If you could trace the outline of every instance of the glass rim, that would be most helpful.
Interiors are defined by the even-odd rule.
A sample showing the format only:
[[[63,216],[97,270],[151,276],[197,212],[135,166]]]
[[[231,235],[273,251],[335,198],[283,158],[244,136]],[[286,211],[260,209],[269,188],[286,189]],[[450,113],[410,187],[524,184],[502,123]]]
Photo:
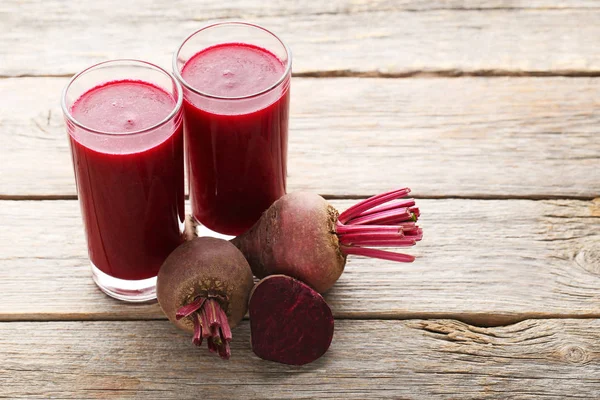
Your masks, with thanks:
[[[119,136],[131,136],[149,132],[163,126],[175,117],[181,110],[183,102],[183,90],[181,85],[177,79],[169,72],[163,68],[152,63],[146,61],[135,59],[115,59],[101,62],[88,67],[77,73],[68,81],[61,94],[61,106],[63,113],[70,122],[76,126],[89,132],[100,135]],[[95,68],[109,64],[117,64],[120,63],[127,63],[140,64],[143,66],[149,67],[165,74],[169,77],[174,84],[177,90],[176,103],[172,110],[165,118],[149,127],[138,130],[125,133],[109,132],[89,127],[78,121],[72,114],[68,106],[66,101],[68,90],[75,81],[84,74]]]
[[[172,63],[173,72],[177,80],[187,89],[198,95],[212,99],[223,100],[241,100],[254,98],[269,92],[281,85],[290,74],[291,76],[292,55],[291,50],[280,37],[275,34],[271,31],[257,24],[241,21],[225,21],[209,24],[199,29],[187,36],[173,54]],[[279,79],[274,83],[268,87],[258,92],[249,95],[237,96],[224,96],[214,95],[200,90],[190,85],[182,76],[177,65],[178,56],[185,44],[197,34],[208,29],[220,26],[226,26],[229,25],[241,25],[262,30],[276,39],[284,48],[287,58],[284,71]]]

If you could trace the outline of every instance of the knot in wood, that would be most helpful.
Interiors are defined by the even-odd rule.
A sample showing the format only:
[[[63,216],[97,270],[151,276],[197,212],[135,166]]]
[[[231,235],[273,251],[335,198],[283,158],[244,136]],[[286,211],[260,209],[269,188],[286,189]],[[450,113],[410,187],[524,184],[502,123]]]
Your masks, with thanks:
[[[575,262],[581,267],[592,274],[600,276],[600,246],[594,243],[593,247],[588,247],[583,249],[578,252],[575,258]]]
[[[582,364],[586,363],[588,359],[588,355],[586,351],[582,347],[575,345],[571,345],[563,347],[560,352],[563,359],[568,362],[574,364]]]

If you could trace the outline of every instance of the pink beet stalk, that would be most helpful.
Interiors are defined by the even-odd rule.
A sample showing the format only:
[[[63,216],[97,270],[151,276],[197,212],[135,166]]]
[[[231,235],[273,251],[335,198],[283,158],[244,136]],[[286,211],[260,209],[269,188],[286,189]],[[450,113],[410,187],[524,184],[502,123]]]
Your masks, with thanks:
[[[401,198],[405,196],[410,192],[410,188],[404,188],[402,189],[396,190],[378,195],[372,197],[356,204],[340,214],[339,218],[338,218],[341,223],[344,224],[356,216],[372,208],[395,199]]]
[[[192,315],[193,316],[194,326],[194,333],[192,341],[193,344],[197,346],[201,346],[203,338],[202,335],[202,326],[199,319],[198,315],[195,311]]]
[[[201,346],[204,337],[207,339],[207,344],[210,351],[214,353],[218,353],[221,358],[225,359],[229,359],[231,354],[229,344],[232,339],[231,330],[225,313],[217,300],[209,295],[208,297],[198,298],[186,305],[180,307],[177,313],[177,318],[191,317],[194,325],[194,333],[192,343],[197,346]]]
[[[336,227],[336,233],[339,234],[362,233],[367,232],[378,232],[399,233],[403,233],[407,229],[413,229],[413,227],[408,227],[406,228],[400,225],[349,225],[343,225],[338,223]]]
[[[405,238],[403,232],[395,233],[391,233],[387,232],[371,231],[373,232],[351,233],[345,234],[340,236],[340,240],[343,243],[357,243],[362,241],[383,240],[393,240]]]
[[[410,247],[416,245],[416,241],[406,238],[405,239],[375,240],[367,240],[356,242],[350,244],[342,243],[342,245],[350,245],[362,247]]]
[[[366,257],[383,259],[392,261],[403,262],[413,262],[415,258],[409,255],[376,249],[363,247],[343,246],[342,250],[345,254],[352,255],[357,255]]]
[[[202,306],[206,298],[198,297],[192,302],[182,307],[178,310],[176,315],[176,319],[179,320],[190,315],[194,313],[199,309],[203,307]]]
[[[399,209],[394,209],[360,217],[355,218],[350,220],[347,224],[356,225],[396,223],[413,220],[413,213],[407,208],[401,208]]]
[[[356,217],[360,217],[372,214],[390,210],[397,208],[408,208],[412,207],[416,204],[414,199],[410,198],[411,199],[405,199],[390,201],[390,202],[367,210],[357,215]]]
[[[341,243],[342,245],[351,246],[359,246],[364,247],[368,246],[377,247],[408,247],[416,245],[416,240],[406,237],[407,238],[389,239],[349,239],[345,238]]]
[[[221,332],[222,337],[226,343],[230,342],[232,339],[232,333],[228,323],[227,317],[224,311],[219,307],[217,310],[218,314],[219,324]]]
[[[413,199],[400,199],[410,193],[410,189],[404,188],[374,196],[356,204],[340,214],[336,226],[336,233],[339,239],[341,252],[347,255],[356,255],[402,262],[414,262],[414,256],[373,248],[374,247],[405,247],[415,245],[417,241],[421,240],[423,235],[422,229],[415,224],[421,214]]]

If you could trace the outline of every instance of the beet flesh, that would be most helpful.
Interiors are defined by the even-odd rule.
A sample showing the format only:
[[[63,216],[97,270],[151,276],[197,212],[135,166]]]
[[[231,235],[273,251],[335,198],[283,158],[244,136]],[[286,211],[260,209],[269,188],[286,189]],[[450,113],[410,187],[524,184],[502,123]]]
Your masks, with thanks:
[[[252,349],[257,356],[263,359],[291,365],[301,365],[309,363],[321,357],[328,349],[332,341],[334,330],[334,320],[331,310],[321,295],[307,285],[291,277],[280,275],[272,275],[260,281],[255,287],[252,292],[249,304]]]
[[[299,279],[321,293],[331,288],[342,274],[346,261],[346,256],[341,252],[335,225],[338,217],[338,212],[324,199],[315,193],[298,192],[288,194],[276,201],[250,230],[231,241],[242,251],[258,279],[275,274],[282,274]]]

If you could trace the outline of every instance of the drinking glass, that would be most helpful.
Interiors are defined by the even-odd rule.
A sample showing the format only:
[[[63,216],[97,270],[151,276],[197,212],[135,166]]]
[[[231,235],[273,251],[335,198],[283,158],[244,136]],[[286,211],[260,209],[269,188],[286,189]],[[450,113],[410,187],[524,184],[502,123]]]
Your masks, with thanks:
[[[168,72],[152,64],[136,60],[113,60],[94,65],[75,75],[63,90],[61,102],[67,129],[78,195],[86,238],[93,279],[100,289],[110,296],[121,300],[135,302],[152,300],[156,297],[155,288],[158,271],[164,260],[183,240],[184,212],[184,171],[182,111],[183,93],[180,83]]]
[[[206,26],[187,37],[175,53],[173,59],[174,74],[184,88],[184,132],[192,213],[195,219],[211,231],[227,235],[238,235],[250,228],[273,202],[286,193],[286,183],[291,63],[291,53],[283,41],[270,31],[257,25],[241,22],[224,22]]]

